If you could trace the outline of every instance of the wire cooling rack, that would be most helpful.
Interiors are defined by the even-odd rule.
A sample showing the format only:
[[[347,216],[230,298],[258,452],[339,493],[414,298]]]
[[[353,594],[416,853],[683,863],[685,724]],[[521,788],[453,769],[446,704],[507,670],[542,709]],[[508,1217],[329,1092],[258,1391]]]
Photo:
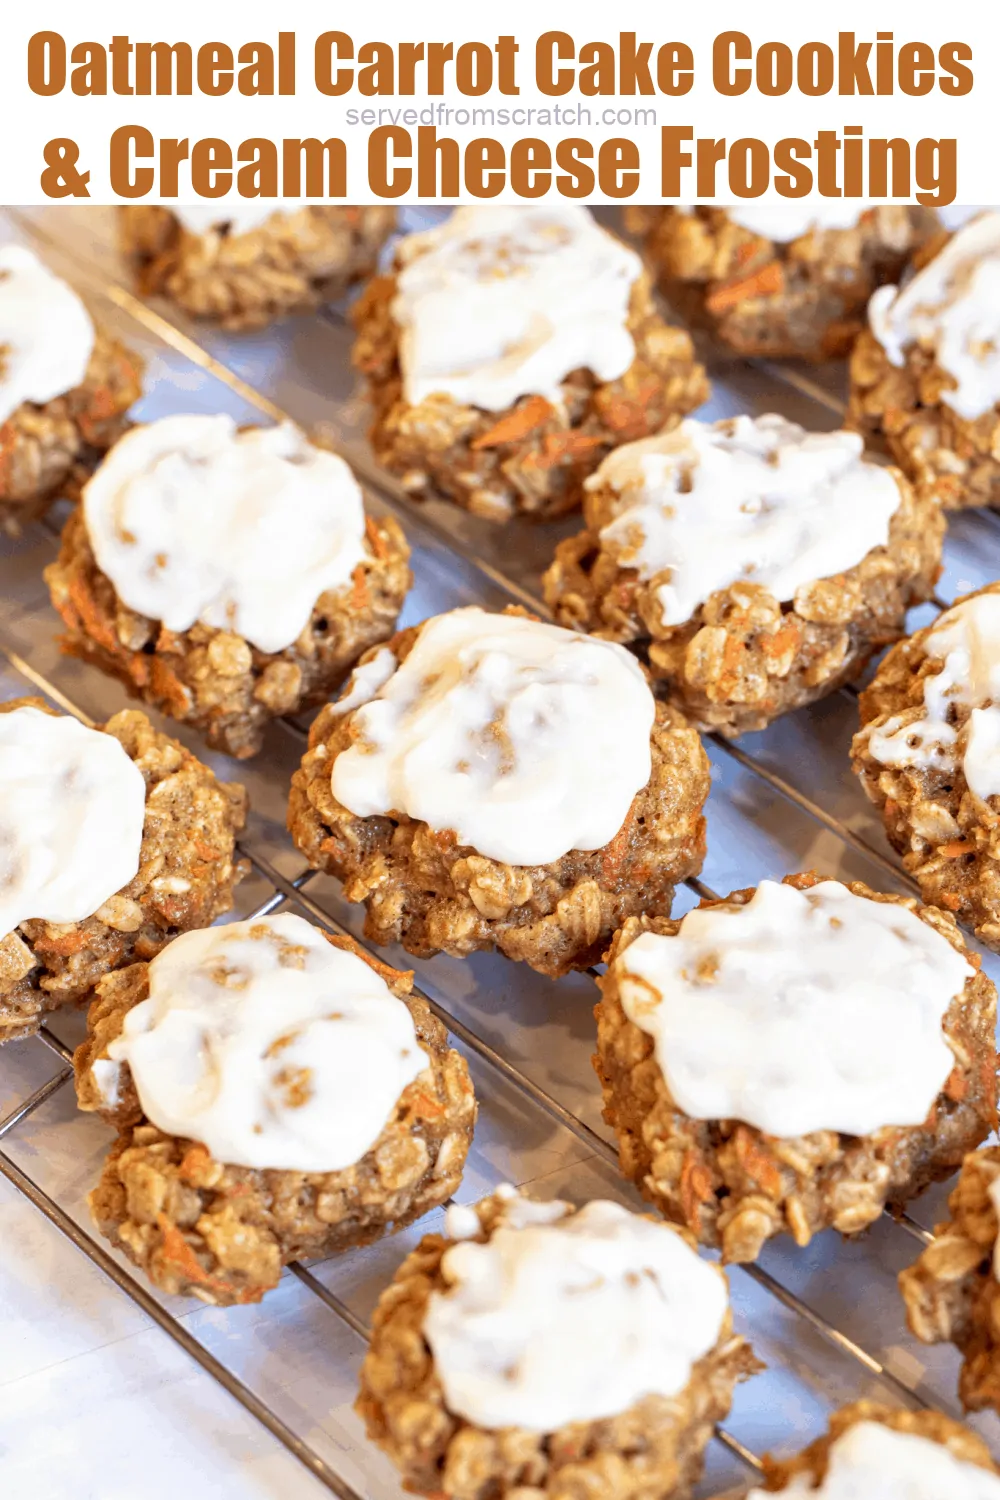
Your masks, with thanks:
[[[0,1052],[0,1173],[312,1475],[340,1500],[388,1500],[401,1494],[389,1465],[364,1440],[350,1406],[373,1303],[398,1262],[441,1212],[382,1244],[309,1266],[294,1264],[260,1307],[192,1316],[190,1303],[158,1294],[94,1233],[84,1202],[110,1138],[104,1126],[74,1110],[69,1062],[82,1018],[57,1011],[37,1037]],[[538,582],[556,541],[579,523],[497,528],[435,500],[416,507],[375,464],[363,442],[364,414],[349,368],[350,335],[341,308],[238,339],[193,326],[163,305],[138,302],[116,257],[110,210],[69,208],[6,214],[7,235],[33,241],[56,271],[78,286],[100,320],[147,358],[142,417],[188,410],[226,410],[242,421],[292,418],[334,440],[362,478],[371,508],[398,514],[413,545],[416,580],[403,623],[464,603],[526,603],[543,613]],[[710,1445],[702,1495],[714,1495],[753,1476],[766,1449],[795,1449],[820,1432],[831,1409],[860,1395],[958,1414],[956,1351],[922,1348],[907,1334],[894,1276],[932,1238],[928,1228],[941,1213],[947,1185],[918,1200],[901,1220],[884,1219],[850,1243],[826,1233],[802,1251],[782,1241],[767,1245],[758,1265],[729,1269],[735,1319],[769,1369],[739,1390],[728,1424]],[[616,1150],[599,1115],[599,1092],[591,1069],[593,980],[585,974],[554,983],[490,954],[461,963],[442,958],[416,964],[418,986],[471,1065],[481,1116],[459,1199],[471,1202],[505,1179],[544,1196],[611,1197],[637,1207],[637,1198],[618,1176]],[[857,720],[856,693],[849,688],[736,744],[708,737],[712,773],[706,869],[678,895],[679,912],[706,896],[805,868],[895,891],[912,890],[849,768],[847,750]],[[248,784],[253,812],[241,848],[253,871],[237,892],[236,918],[293,908],[331,932],[362,938],[358,910],[344,903],[334,882],[304,868],[283,827],[289,779],[305,744],[301,722],[275,724],[262,757],[243,766],[207,753],[195,738],[164,722],[224,775]],[[0,698],[34,691],[86,721],[102,721],[126,702],[118,685],[60,655],[40,570],[56,551],[58,516],[0,547]],[[706,349],[714,391],[706,416],[775,409],[814,428],[834,428],[843,416],[842,373],[723,359]],[[915,629],[955,596],[1000,574],[1000,516],[979,512],[953,518],[938,598],[910,618]],[[290,1394],[305,1342],[309,1352],[309,1400]],[[1000,1453],[1000,1425],[991,1415],[973,1421]],[[414,961],[391,950],[384,956],[406,968]]]

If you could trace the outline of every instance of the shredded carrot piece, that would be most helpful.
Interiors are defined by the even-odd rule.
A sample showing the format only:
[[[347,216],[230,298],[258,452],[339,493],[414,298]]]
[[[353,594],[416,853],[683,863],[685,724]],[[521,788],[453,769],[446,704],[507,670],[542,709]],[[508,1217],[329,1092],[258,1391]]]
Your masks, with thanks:
[[[189,1147],[181,1161],[178,1171],[182,1180],[189,1183],[201,1176],[205,1164],[211,1159],[207,1150],[203,1145],[196,1143]]]
[[[749,1177],[756,1182],[766,1192],[776,1197],[780,1194],[781,1186],[780,1172],[772,1156],[757,1143],[745,1126],[740,1125],[735,1132],[734,1145],[737,1157]]]
[[[350,604],[353,609],[360,610],[366,607],[369,597],[367,583],[366,572],[362,564],[358,564],[352,575],[352,589],[350,597]]]
[[[265,1287],[248,1287],[238,1292],[224,1280],[212,1277],[204,1270],[178,1227],[167,1218],[165,1214],[161,1213],[156,1218],[162,1237],[161,1258],[168,1264],[176,1267],[188,1280],[204,1286],[213,1291],[222,1292],[238,1303],[248,1303],[260,1301]]]
[[[570,429],[563,431],[546,434],[543,443],[543,456],[540,462],[542,467],[553,465],[565,458],[575,459],[585,456],[595,448],[605,445],[606,439],[598,434],[587,434],[577,430]]]
[[[683,1211],[686,1222],[690,1228],[697,1229],[700,1205],[712,1197],[711,1175],[695,1150],[688,1149],[683,1160],[680,1181],[680,1191]]]
[[[795,625],[787,625],[771,636],[765,636],[762,640],[762,649],[765,657],[773,660],[783,655],[789,647],[797,647],[799,639],[799,631]]]
[[[957,1065],[952,1070],[944,1087],[944,1094],[950,1099],[957,1102],[962,1100],[968,1092],[968,1081]]]
[[[365,533],[373,555],[380,561],[384,559],[387,554],[387,549],[384,537],[373,517],[367,516],[365,522]]]
[[[959,910],[961,906],[961,897],[954,893],[945,892],[936,898],[938,904],[953,912]]]
[[[513,410],[502,417],[492,427],[472,440],[471,447],[474,451],[486,449],[521,440],[537,429],[553,415],[553,408],[545,398],[535,395],[524,401]]]
[[[727,311],[744,301],[778,294],[784,289],[784,272],[780,263],[774,259],[745,278],[717,287],[706,299],[705,306],[708,311],[715,314]]]
[[[946,858],[956,858],[975,851],[975,843],[970,840],[959,840],[940,846],[938,852]]]

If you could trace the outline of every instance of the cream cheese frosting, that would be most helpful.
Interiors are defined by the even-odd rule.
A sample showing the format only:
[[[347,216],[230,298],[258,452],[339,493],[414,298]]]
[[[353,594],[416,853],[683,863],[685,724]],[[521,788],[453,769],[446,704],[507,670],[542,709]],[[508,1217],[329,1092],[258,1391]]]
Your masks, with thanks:
[[[632,364],[635,351],[627,320],[631,289],[642,269],[638,256],[597,224],[583,206],[547,203],[529,207],[475,206],[458,208],[442,226],[406,237],[398,248],[399,271],[392,314],[400,330],[400,354],[405,400],[413,406],[437,393],[488,411],[504,410],[523,395],[535,394],[561,405],[561,382],[575,369],[586,367],[601,381],[617,380]]]
[[[463,1237],[446,1250],[440,1265],[448,1290],[431,1292],[423,1327],[450,1410],[488,1430],[515,1427],[550,1433],[565,1425],[617,1415],[648,1395],[675,1396],[688,1384],[694,1364],[714,1347],[722,1328],[728,1301],[725,1279],[694,1252],[674,1230],[607,1201],[596,1200],[575,1212],[565,1203],[535,1204],[513,1197],[487,1243],[464,1237],[475,1229],[465,1218],[453,1220]]]
[[[490,858],[518,865],[547,865],[573,849],[594,850],[610,842],[624,822],[634,796],[648,783],[651,769],[650,736],[656,706],[640,666],[624,648],[534,620],[469,607],[428,620],[406,659],[355,714],[351,746],[333,759],[331,786],[336,799],[359,818],[395,812],[426,823],[435,831],[453,830],[459,842]],[[356,673],[351,695],[360,692]]]
[[[96,560],[127,607],[180,633],[198,623],[238,633],[263,652],[278,653],[297,640],[322,592],[343,588],[366,555],[364,507],[360,488],[344,460],[312,444],[291,424],[240,430],[228,415],[177,415],[131,429],[113,448],[83,490],[83,515]]]
[[[621,566],[635,569],[642,581],[659,580],[654,593],[666,627],[687,622],[714,592],[744,581],[766,586],[780,602],[791,602],[800,587],[854,568],[871,550],[888,542],[890,521],[901,501],[900,490],[890,471],[864,459],[862,437],[850,432],[812,433],[778,415],[740,416],[709,424],[689,418],[673,429],[615,449],[586,482],[587,490],[613,489],[625,503],[617,516],[599,532],[600,542],[618,547]]]
[[[876,290],[869,303],[869,325],[893,365],[904,366],[907,349],[915,344],[932,353],[938,365],[955,381],[954,387],[942,390],[939,399],[965,420],[973,421],[1000,402],[1000,212],[990,211],[971,219],[952,236],[934,258],[901,287],[885,286]]]
[[[86,727],[69,716],[55,716],[27,706],[0,715],[0,936],[5,936],[29,918],[67,924],[89,918],[138,873],[145,814],[145,783],[142,774],[115,737]]]
[[[830,880],[805,890],[763,880],[748,905],[696,909],[685,916],[676,937],[645,932],[621,953],[612,966],[625,1015],[653,1039],[655,1058],[676,1106],[694,1120],[741,1120],[772,1136],[794,1137],[825,1129],[862,1137],[889,1126],[914,1126],[923,1123],[956,1062],[941,1030],[945,1012],[975,971],[948,941],[906,907],[867,899]]]
[[[95,343],[95,328],[79,295],[66,283],[57,277],[27,248],[10,244],[0,247],[0,422],[4,422],[25,402],[42,405],[78,387],[85,378]]]
[[[94,1076],[111,1104],[121,1087],[116,1069],[127,1063],[145,1115],[163,1132],[201,1142],[217,1161],[254,1168],[333,1173],[356,1164],[378,1139],[404,1089],[429,1066],[407,1007],[361,957],[333,946],[311,923],[289,913],[181,934],[149,964],[149,997],[128,1012],[121,1035],[108,1047],[109,1061]]]
[[[817,1486],[808,1474],[798,1474],[780,1493],[788,1500],[808,1496],[810,1500],[1000,1500],[1000,1477],[978,1466],[964,1461],[942,1444],[916,1434],[899,1432],[881,1423],[864,1421],[851,1425],[830,1447],[827,1473]],[[770,1500],[771,1493],[754,1488],[746,1500]]]
[[[845,198],[807,199],[785,204],[768,204],[750,203],[726,205],[726,213],[731,220],[752,233],[777,243],[788,243],[813,231],[846,230],[855,227],[861,217],[872,205],[871,200]]]
[[[897,714],[869,735],[868,747],[873,759],[886,766],[950,772],[960,764],[970,790],[983,800],[1000,793],[1000,594],[985,592],[944,611],[923,644],[926,657],[942,660],[941,670],[923,678],[924,714],[914,721]],[[960,731],[949,719],[952,705],[972,709]]]
[[[244,234],[258,228],[274,215],[288,216],[271,199],[259,199],[248,200],[237,198],[233,200],[214,201],[206,204],[165,204],[187,230],[196,235],[205,235],[226,225],[232,234]]]

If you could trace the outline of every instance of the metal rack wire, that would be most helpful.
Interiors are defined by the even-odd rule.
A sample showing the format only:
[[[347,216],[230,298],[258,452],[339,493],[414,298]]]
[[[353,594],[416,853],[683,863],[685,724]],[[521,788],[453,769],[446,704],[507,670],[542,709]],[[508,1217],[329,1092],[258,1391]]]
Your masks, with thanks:
[[[124,1264],[16,1162],[7,1147],[19,1128],[69,1084],[72,1074],[70,1050],[45,1026],[36,1041],[24,1045],[47,1048],[57,1065],[50,1077],[15,1104],[0,1121],[0,1173],[126,1295],[333,1494],[344,1500],[364,1500],[357,1490],[262,1398],[195,1337]],[[431,993],[423,996],[458,1044],[602,1162],[616,1167],[618,1154],[610,1142]],[[758,1288],[867,1375],[876,1377],[902,1401],[921,1408],[931,1404],[927,1397],[759,1264],[740,1269]],[[825,808],[785,777],[740,746],[712,736],[716,751],[868,860],[904,884],[908,879],[890,855]],[[268,396],[260,393],[151,308],[137,302],[125,288],[111,283],[106,294],[147,329],[224,382],[268,418],[280,420],[287,414]],[[249,841],[240,848],[269,892],[249,916],[260,916],[288,904],[333,934],[348,931],[315,891],[319,877],[306,869],[291,880]],[[356,1312],[307,1267],[296,1263],[288,1269],[305,1289],[360,1340],[367,1339],[367,1326]],[[87,722],[85,712],[30,661],[0,639],[0,651],[15,674],[63,708]],[[510,598],[544,612],[540,599],[479,555],[467,559]],[[831,411],[838,411],[837,397],[798,371],[767,367],[771,373]],[[720,1428],[716,1436],[750,1473],[760,1471],[761,1459],[730,1432]],[[363,477],[377,488],[385,503],[406,517],[405,503],[371,464]],[[926,1244],[932,1236],[908,1215],[894,1221],[898,1232]],[[699,879],[687,882],[695,897],[712,899],[716,893]],[[301,740],[302,730],[287,722],[285,732]],[[998,534],[991,518],[984,521],[984,531]],[[454,547],[456,538],[445,534],[444,543]]]

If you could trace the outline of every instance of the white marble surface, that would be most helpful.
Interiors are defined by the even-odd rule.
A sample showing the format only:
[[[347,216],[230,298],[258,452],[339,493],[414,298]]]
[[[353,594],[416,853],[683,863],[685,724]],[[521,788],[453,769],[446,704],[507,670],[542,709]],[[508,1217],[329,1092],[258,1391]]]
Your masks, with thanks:
[[[0,1177],[0,1492],[34,1500],[205,1500],[231,1496],[311,1500],[327,1491],[43,1217]],[[145,416],[189,409],[230,411],[240,420],[259,420],[278,409],[333,433],[366,478],[378,475],[362,441],[364,415],[347,362],[349,335],[339,315],[302,319],[239,340],[158,320],[130,302],[111,244],[107,209],[39,210],[34,223],[56,268],[75,279],[97,314],[147,357]],[[805,867],[899,889],[880,829],[847,767],[846,750],[857,710],[844,694],[741,742],[741,751],[851,830],[853,844],[714,745],[706,881],[720,891]],[[220,1311],[173,1299],[168,1306],[198,1340],[271,1407],[367,1500],[400,1496],[388,1464],[363,1440],[350,1408],[364,1342],[290,1274],[260,1307]],[[465,964],[441,958],[418,966],[418,981],[516,1067],[603,1135],[591,1066],[593,986],[584,975],[554,985],[497,957],[480,956]],[[806,1251],[772,1244],[761,1261],[765,1271],[857,1341],[918,1396],[956,1413],[955,1351],[918,1347],[906,1332],[894,1275],[917,1251],[904,1230],[885,1222],[851,1245],[823,1235]],[[727,1427],[751,1449],[796,1448],[820,1432],[830,1409],[863,1393],[901,1402],[903,1393],[831,1344],[743,1270],[731,1276],[737,1322],[769,1367],[741,1389]],[[482,1117],[460,1198],[470,1201],[504,1178],[531,1185],[540,1195],[633,1197],[603,1157],[487,1066],[474,1063]],[[511,594],[531,597],[560,527],[494,530],[440,502],[404,510],[418,574],[405,619],[473,600],[501,606]],[[106,717],[123,702],[121,690],[90,669],[60,658],[40,570],[56,546],[51,530],[36,525],[19,543],[0,542],[0,648],[12,649],[90,714]],[[74,1111],[71,1090],[64,1088],[1,1142],[14,1161],[85,1227],[85,1200],[110,1137],[99,1123]],[[836,425],[838,372],[791,372],[793,385],[764,369],[729,360],[713,366],[716,393],[705,415],[773,408],[816,428]],[[238,767],[218,756],[210,761],[249,786],[254,807],[248,842],[292,877],[302,868],[282,828],[288,780],[302,747],[290,729],[277,727],[261,760]],[[362,1320],[419,1229],[314,1270]],[[945,599],[1000,572],[1000,523],[969,515],[953,522],[941,591]],[[60,1067],[57,1059],[36,1040],[0,1052],[0,1117]],[[712,1442],[702,1496],[728,1489],[746,1473],[718,1442]],[[358,914],[345,908],[332,881],[319,880],[310,890],[332,914],[357,928]],[[238,915],[251,910],[268,892],[257,878],[239,891]],[[943,1204],[944,1188],[915,1206],[920,1222],[933,1223]],[[0,698],[25,691],[24,679],[0,669]],[[1000,1453],[1000,1424],[990,1416],[976,1420]],[[404,505],[390,482],[375,503]],[[80,1023],[73,1016],[56,1023],[69,1042]],[[24,222],[9,218],[0,235],[26,233]],[[206,369],[204,349],[226,368]],[[482,556],[486,573],[458,553]]]

